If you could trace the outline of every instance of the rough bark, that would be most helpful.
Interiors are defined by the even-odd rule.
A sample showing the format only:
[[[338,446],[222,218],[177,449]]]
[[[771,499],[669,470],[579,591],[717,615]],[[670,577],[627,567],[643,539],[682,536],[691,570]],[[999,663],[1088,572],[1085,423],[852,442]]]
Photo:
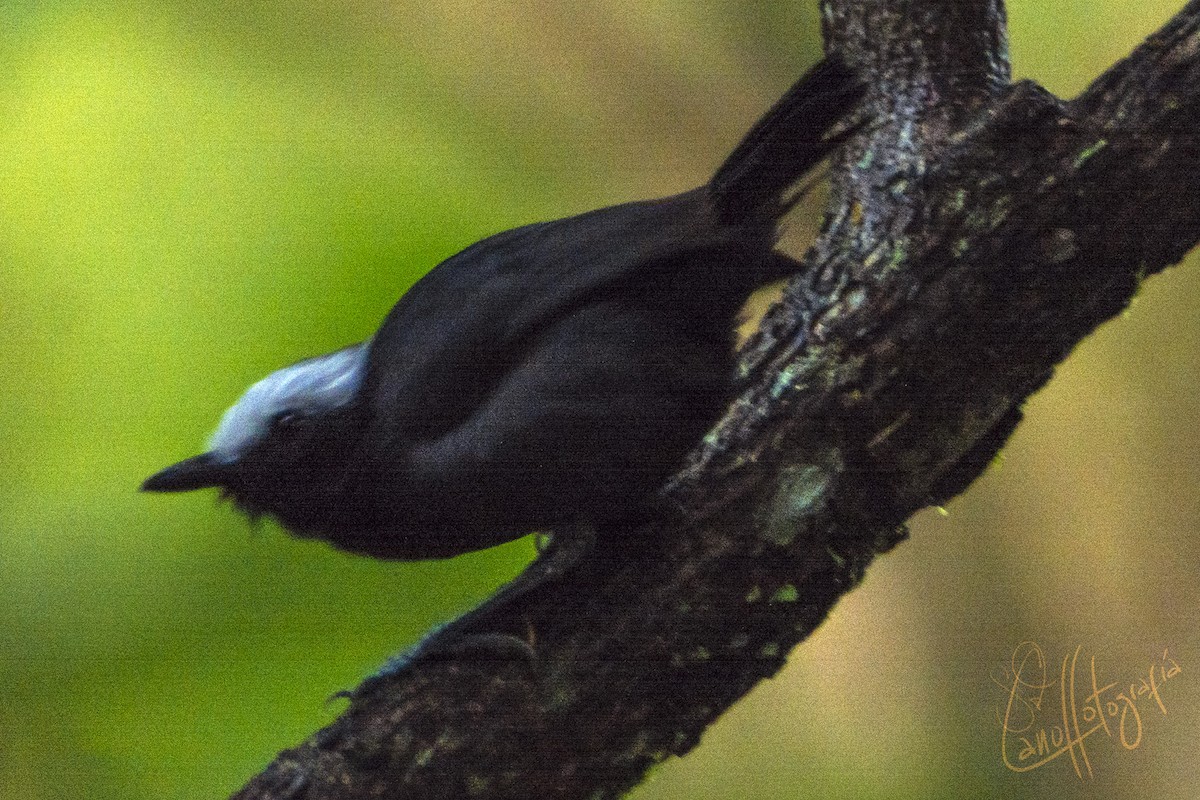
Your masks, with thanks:
[[[989,463],[1019,420],[1021,404],[1085,335],[1126,306],[1144,278],[1179,260],[1200,238],[1200,139],[1200,0],[1188,4],[1175,19],[1073,101],[1063,103],[1031,82],[1010,85],[1001,0],[824,0],[825,42],[864,70],[877,125],[856,139],[836,164],[827,229],[743,356],[741,396],[664,492],[683,511],[633,531],[604,531],[631,544],[609,546],[568,579],[526,598],[519,609],[537,653],[536,664],[478,656],[428,662],[362,689],[339,719],[278,759],[238,794],[238,798],[604,798],[620,796],[655,763],[690,750],[710,723],[760,680],[779,671],[789,650],[816,628],[839,598],[858,583],[871,559],[903,539],[903,522],[918,509],[960,493]]]

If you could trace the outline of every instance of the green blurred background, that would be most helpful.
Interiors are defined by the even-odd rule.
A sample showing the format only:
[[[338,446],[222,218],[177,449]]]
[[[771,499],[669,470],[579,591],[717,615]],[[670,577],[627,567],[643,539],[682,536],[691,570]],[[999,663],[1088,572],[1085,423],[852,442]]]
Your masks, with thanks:
[[[743,130],[818,53],[815,4],[644,0],[451,2],[8,2],[0,8],[0,592],[0,798],[222,798],[271,758],[337,713],[324,698],[354,684],[390,654],[488,594],[531,554],[528,541],[438,564],[379,564],[287,538],[269,523],[255,530],[210,496],[141,497],[134,490],[147,473],[198,450],[223,410],[248,384],[280,365],[366,337],[406,287],[437,261],[492,231],[616,202],[680,191],[702,181]],[[691,756],[665,764],[634,796],[640,800],[685,798],[1200,797],[1194,766],[1200,720],[1198,427],[1200,263],[1152,279],[1129,314],[1094,335],[1034,400],[1003,461],[943,515],[922,514],[908,543],[882,559],[777,679],[765,683],[717,724]],[[1113,740],[1089,739],[1093,777],[1080,781],[1065,758],[1027,775],[1007,772],[999,756],[1002,669],[1021,640],[1037,639],[1053,663],[1081,644],[1115,680],[1133,680],[1167,647],[1184,671],[1161,691],[1169,714],[1146,710],[1141,746],[1126,752]],[[1025,0],[1009,5],[1015,71],[1069,97],[1166,20],[1183,0]]]

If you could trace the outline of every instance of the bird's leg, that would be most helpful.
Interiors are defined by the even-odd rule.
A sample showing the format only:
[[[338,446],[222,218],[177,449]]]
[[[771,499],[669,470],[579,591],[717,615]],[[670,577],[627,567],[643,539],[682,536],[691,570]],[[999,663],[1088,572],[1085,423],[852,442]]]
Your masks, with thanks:
[[[595,529],[590,523],[576,521],[554,532],[549,543],[523,572],[475,609],[431,632],[413,648],[390,659],[378,673],[367,680],[359,690],[379,679],[392,676],[421,661],[447,659],[475,653],[491,658],[537,660],[532,645],[526,639],[507,632],[503,614],[516,601],[543,586],[559,579],[572,570],[592,550],[596,537]]]

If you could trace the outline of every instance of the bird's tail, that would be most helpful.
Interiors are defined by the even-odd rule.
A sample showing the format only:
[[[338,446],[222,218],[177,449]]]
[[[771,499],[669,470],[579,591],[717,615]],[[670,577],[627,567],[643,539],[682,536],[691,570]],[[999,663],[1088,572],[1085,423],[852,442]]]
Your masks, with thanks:
[[[823,159],[852,132],[853,128],[829,138],[825,135],[862,97],[864,89],[854,72],[836,56],[830,56],[803,75],[751,129],[716,172],[708,185],[708,190],[722,217],[732,221],[760,218],[776,219],[791,205],[783,200],[785,190]]]

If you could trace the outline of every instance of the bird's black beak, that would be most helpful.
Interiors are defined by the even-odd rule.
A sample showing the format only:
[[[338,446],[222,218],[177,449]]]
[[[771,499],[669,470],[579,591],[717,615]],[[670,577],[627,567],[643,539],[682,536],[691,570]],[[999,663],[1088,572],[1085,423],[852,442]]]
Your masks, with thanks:
[[[178,492],[225,485],[229,478],[230,465],[219,461],[210,454],[205,453],[183,461],[164,469],[145,480],[141,487],[141,491],[152,492]]]

